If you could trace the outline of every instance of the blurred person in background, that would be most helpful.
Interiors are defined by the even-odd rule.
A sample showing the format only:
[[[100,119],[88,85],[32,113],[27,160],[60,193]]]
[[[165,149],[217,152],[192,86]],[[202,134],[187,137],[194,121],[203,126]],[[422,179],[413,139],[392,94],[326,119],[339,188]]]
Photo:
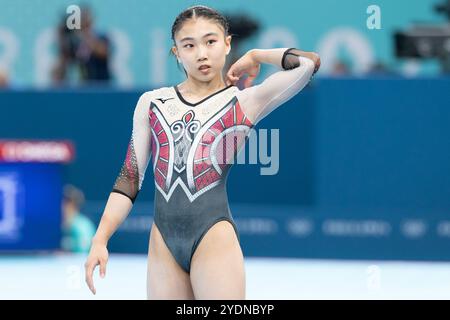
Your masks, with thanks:
[[[389,66],[382,61],[381,60],[377,60],[370,68],[367,73],[367,75],[374,76],[390,75],[394,75],[394,73],[389,67]]]
[[[331,71],[331,75],[333,76],[337,76],[350,75],[351,73],[350,67],[347,65],[349,64],[344,61],[345,60],[339,59],[333,64]]]
[[[4,89],[9,87],[9,82],[7,72],[1,69],[0,70],[0,89]]]
[[[74,252],[88,252],[91,244],[91,240],[95,232],[95,227],[92,221],[83,214],[80,209],[84,203],[85,199],[83,192],[74,186],[69,184],[64,186],[63,195],[62,211],[63,215],[63,223],[62,227],[63,233],[62,244],[62,248],[67,251]]]
[[[81,84],[109,84],[111,79],[109,63],[110,63],[110,42],[108,36],[94,32],[94,20],[90,9],[86,5],[80,9],[81,13],[81,25],[79,30],[75,29],[71,30],[66,25],[66,15],[62,20],[58,28],[58,55],[57,62],[52,72],[52,78],[55,85],[68,84],[70,76],[70,67],[74,65],[78,68],[78,77]]]

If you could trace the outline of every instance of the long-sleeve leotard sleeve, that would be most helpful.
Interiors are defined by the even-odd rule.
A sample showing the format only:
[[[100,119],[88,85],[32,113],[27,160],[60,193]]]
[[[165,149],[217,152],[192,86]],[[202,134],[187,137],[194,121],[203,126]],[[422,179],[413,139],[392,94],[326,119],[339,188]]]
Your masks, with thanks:
[[[126,196],[134,203],[135,200],[144,180],[145,172],[149,162],[151,154],[151,136],[149,118],[149,109],[151,98],[151,90],[141,95],[136,105],[133,116],[133,125],[131,137],[129,142],[125,159],[114,184],[112,192],[116,192]]]
[[[260,84],[241,90],[237,93],[237,97],[241,105],[249,120],[254,124],[258,122],[278,107],[301,91],[309,82],[313,74],[315,66],[313,61],[305,57],[300,56],[300,50],[293,48],[282,48],[283,54],[279,66],[282,70],[276,72],[268,77]]]

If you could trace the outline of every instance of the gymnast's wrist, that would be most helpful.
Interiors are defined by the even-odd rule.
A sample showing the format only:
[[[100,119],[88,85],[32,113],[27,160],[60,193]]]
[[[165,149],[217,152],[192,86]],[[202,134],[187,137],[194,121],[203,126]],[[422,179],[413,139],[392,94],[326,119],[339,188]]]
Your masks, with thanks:
[[[108,246],[107,245],[109,240],[104,237],[97,235],[95,235],[92,239],[92,245]]]
[[[255,63],[261,63],[260,58],[260,49],[252,49],[248,51],[247,54]]]

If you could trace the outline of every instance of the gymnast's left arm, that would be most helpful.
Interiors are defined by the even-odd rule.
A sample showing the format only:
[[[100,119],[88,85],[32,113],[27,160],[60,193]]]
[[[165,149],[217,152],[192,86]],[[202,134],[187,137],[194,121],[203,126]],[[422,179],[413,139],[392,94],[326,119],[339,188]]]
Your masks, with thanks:
[[[237,97],[245,114],[254,125],[278,107],[301,91],[309,82],[314,74],[320,68],[320,58],[315,52],[307,52],[294,48],[277,48],[275,49],[254,49],[249,51],[235,63],[231,67],[227,74],[227,83],[234,83],[244,74],[249,74],[244,83],[246,88],[237,92]],[[261,83],[257,85],[249,86],[259,72],[259,65],[262,63],[268,63],[278,66],[281,70],[276,72],[268,77]]]

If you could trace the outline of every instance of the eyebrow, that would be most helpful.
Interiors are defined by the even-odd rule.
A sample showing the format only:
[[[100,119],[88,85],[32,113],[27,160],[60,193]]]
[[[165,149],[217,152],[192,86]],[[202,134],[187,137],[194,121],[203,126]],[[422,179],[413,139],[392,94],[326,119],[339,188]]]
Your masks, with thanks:
[[[215,35],[218,36],[218,34],[214,32],[210,32],[208,33],[202,36],[204,37],[201,38],[204,38],[211,35]],[[194,38],[190,37],[186,37],[182,39],[179,41],[181,42],[189,40],[194,40]]]

